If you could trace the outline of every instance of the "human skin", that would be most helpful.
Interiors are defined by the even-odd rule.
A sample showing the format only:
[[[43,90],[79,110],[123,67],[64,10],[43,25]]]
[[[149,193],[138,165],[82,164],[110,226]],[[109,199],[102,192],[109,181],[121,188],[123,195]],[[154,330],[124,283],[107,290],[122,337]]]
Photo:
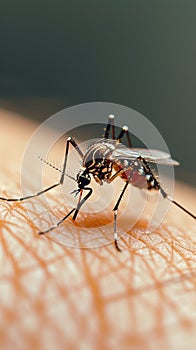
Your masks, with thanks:
[[[196,258],[195,223],[193,219],[175,207],[171,207],[168,215],[160,227],[151,233],[145,233],[145,230],[126,230],[119,242],[122,252],[117,252],[113,244],[102,246],[92,249],[76,249],[59,244],[48,238],[38,235],[37,219],[40,215],[40,207],[46,204],[40,196],[34,202],[32,217],[28,212],[26,204],[22,202],[1,202],[0,211],[0,267],[1,271],[0,278],[0,346],[2,350],[14,349],[18,350],[29,349],[67,349],[192,349],[196,348],[195,330],[196,326],[196,301],[195,297],[196,285],[195,271]],[[1,194],[8,197],[20,195],[20,178],[23,152],[29,139],[37,125],[9,112],[0,110],[0,148]],[[176,183],[175,198],[193,213],[196,190],[186,185]],[[59,201],[56,188],[50,192],[49,197],[53,204],[59,207]],[[104,218],[101,214],[96,216],[97,229],[98,231]],[[78,218],[78,223],[72,223],[73,230],[78,231],[83,213]],[[63,214],[62,208],[66,212],[66,203],[62,203],[57,216],[61,219]],[[29,181],[29,190],[34,189],[34,175],[32,172]],[[54,184],[52,174],[46,181],[48,186]]]

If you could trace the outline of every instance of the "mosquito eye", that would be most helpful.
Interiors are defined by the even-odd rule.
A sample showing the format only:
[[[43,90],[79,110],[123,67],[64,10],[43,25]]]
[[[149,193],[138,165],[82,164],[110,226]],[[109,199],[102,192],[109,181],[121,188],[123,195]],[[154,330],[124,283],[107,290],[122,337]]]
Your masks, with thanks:
[[[87,177],[82,176],[81,179],[82,177],[82,181],[85,186],[89,184],[90,182],[90,176],[85,176]]]
[[[90,176],[88,174],[84,174],[82,175],[78,175],[78,186],[79,188],[83,188],[89,184],[91,180]]]

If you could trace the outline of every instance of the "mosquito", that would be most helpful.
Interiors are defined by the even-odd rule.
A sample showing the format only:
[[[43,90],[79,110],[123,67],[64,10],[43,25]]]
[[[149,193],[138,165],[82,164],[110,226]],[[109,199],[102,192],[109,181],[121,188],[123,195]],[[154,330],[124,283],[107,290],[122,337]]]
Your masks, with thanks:
[[[114,222],[113,237],[115,246],[118,251],[122,251],[118,243],[117,222],[118,210],[124,194],[129,184],[141,188],[148,190],[158,190],[163,197],[171,202],[185,212],[195,220],[196,216],[177,202],[168,194],[164,190],[151,168],[150,164],[160,164],[174,166],[180,164],[176,161],[171,159],[170,155],[162,151],[132,147],[131,140],[127,126],[122,127],[118,136],[115,136],[115,132],[114,115],[109,115],[104,137],[99,139],[92,145],[90,145],[84,153],[72,137],[67,137],[64,160],[62,170],[41,159],[47,164],[60,171],[61,174],[58,182],[34,194],[19,198],[8,198],[0,197],[0,200],[7,201],[23,201],[43,194],[64,183],[65,175],[77,182],[77,189],[72,191],[73,194],[78,195],[78,200],[76,206],[69,211],[64,217],[55,224],[46,230],[37,234],[43,235],[48,233],[56,228],[60,225],[73,213],[72,219],[75,221],[81,208],[93,193],[93,189],[90,185],[92,178],[101,186],[104,182],[111,184],[116,178],[120,177],[124,182],[124,186],[116,201],[113,211],[114,215]],[[75,179],[66,173],[68,156],[71,144],[81,158],[82,166]],[[123,137],[127,137],[128,147],[122,144]]]

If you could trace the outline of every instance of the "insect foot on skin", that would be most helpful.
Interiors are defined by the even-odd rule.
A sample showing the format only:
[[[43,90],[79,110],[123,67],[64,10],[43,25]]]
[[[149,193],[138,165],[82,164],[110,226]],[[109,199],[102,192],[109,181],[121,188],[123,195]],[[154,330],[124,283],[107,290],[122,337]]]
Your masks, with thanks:
[[[118,242],[117,224],[118,210],[124,194],[129,184],[141,188],[148,190],[158,190],[162,196],[177,206],[195,220],[196,216],[189,211],[177,202],[168,194],[165,191],[151,169],[151,164],[161,164],[171,166],[179,165],[178,162],[170,158],[170,155],[164,152],[150,149],[138,148],[133,148],[127,126],[122,127],[117,137],[114,123],[114,115],[109,115],[104,137],[99,139],[83,152],[72,137],[68,137],[66,143],[66,147],[63,165],[62,169],[57,168],[40,157],[41,161],[59,171],[60,173],[60,178],[58,182],[34,194],[19,198],[8,198],[0,197],[4,201],[23,201],[43,194],[64,183],[65,176],[69,177],[77,183],[77,189],[72,190],[72,194],[78,197],[77,204],[59,221],[54,225],[50,227],[46,230],[38,233],[42,236],[53,230],[63,223],[72,213],[75,221],[81,208],[93,193],[93,189],[90,185],[92,180],[101,185],[104,183],[110,184],[117,178],[121,178],[124,182],[124,187],[117,198],[113,209],[114,219],[114,224],[113,239],[117,251],[121,251]],[[66,173],[67,167],[67,162],[69,155],[70,146],[72,146],[81,158],[82,166],[75,179]],[[126,136],[129,148],[122,144],[122,139]]]

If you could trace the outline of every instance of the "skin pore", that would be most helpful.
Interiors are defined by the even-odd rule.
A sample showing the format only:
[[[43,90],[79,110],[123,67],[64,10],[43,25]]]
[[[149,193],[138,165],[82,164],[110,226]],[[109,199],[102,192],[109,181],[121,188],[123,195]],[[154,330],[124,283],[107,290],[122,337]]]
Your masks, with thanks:
[[[124,252],[118,253],[112,243],[95,249],[75,249],[61,245],[46,237],[37,235],[39,222],[43,208],[48,211],[46,203],[41,196],[28,202],[1,202],[0,211],[0,308],[1,312],[0,323],[0,347],[5,350],[13,348],[17,350],[30,349],[143,349],[194,349],[196,345],[195,329],[196,323],[196,303],[195,299],[196,283],[196,243],[195,239],[196,229],[194,220],[178,209],[171,206],[169,213],[161,226],[152,233],[147,233],[143,230],[126,230],[119,243]],[[1,196],[21,196],[20,180],[22,156],[27,143],[37,125],[2,109],[0,115],[1,126],[0,137]],[[196,192],[192,187],[176,183],[175,198],[193,213]],[[58,195],[60,189],[53,189],[47,196],[54,214],[60,220],[68,208]],[[29,193],[33,193],[36,173],[29,172],[27,181],[29,185]],[[77,232],[83,223],[84,218],[82,212],[75,225],[69,220],[72,230]],[[52,185],[60,175],[51,171],[45,185]],[[96,215],[97,230],[103,230],[99,227],[107,218],[103,215]],[[92,227],[93,213],[86,224]],[[45,224],[50,225],[50,210]],[[30,209],[31,215],[27,214]]]

